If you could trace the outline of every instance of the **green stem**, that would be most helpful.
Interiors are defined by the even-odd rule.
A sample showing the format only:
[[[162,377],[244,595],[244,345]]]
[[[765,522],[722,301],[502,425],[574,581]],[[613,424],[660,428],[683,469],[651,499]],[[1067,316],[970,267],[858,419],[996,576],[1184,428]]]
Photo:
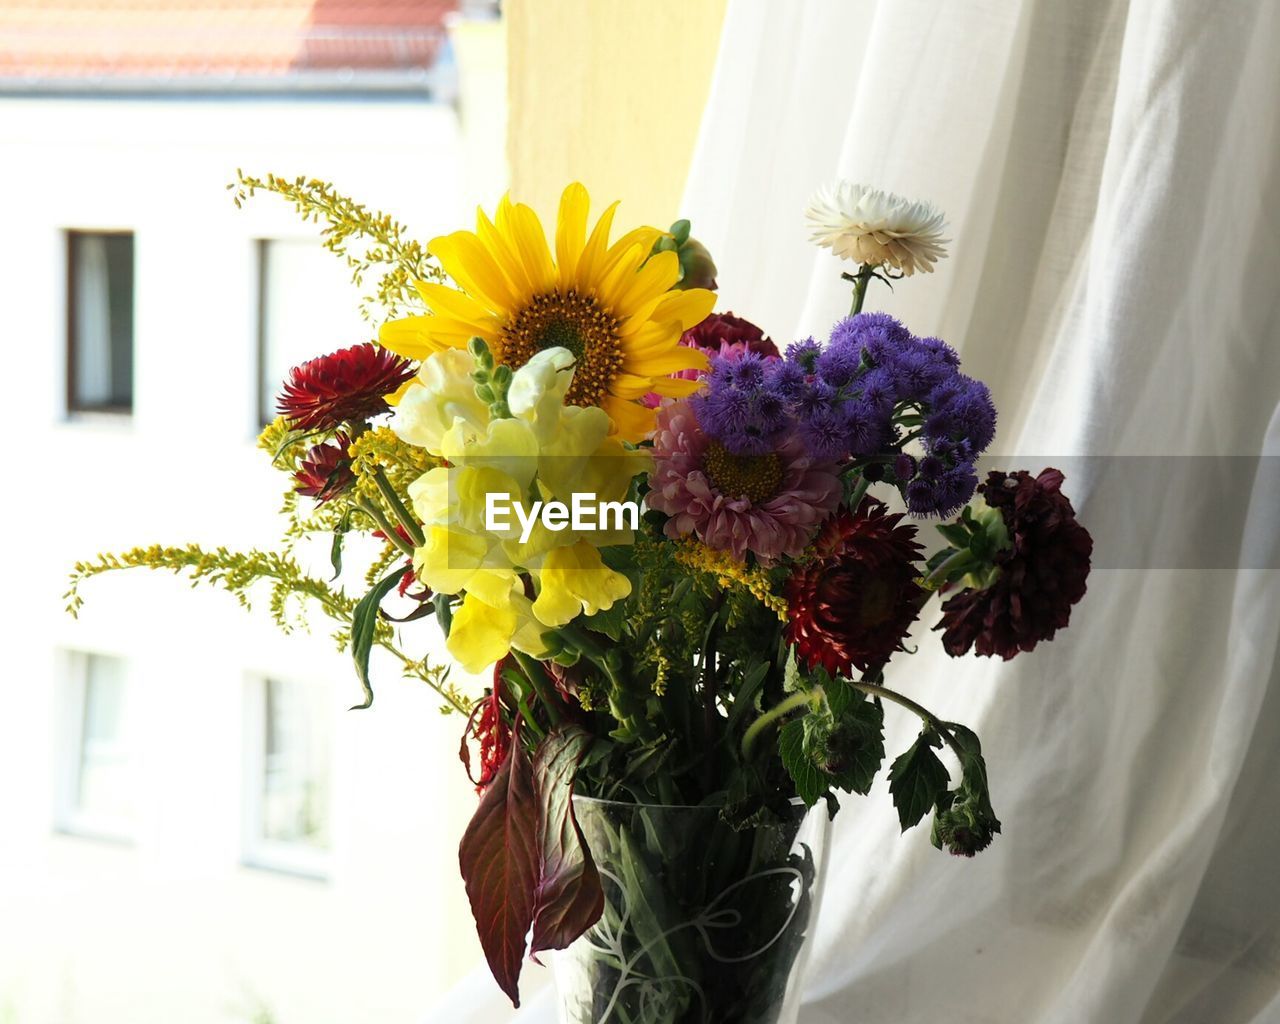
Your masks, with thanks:
[[[379,508],[371,500],[364,498],[358,498],[356,504],[361,510],[373,520],[385,537],[411,559],[414,554],[414,547],[399,534]]]
[[[541,664],[527,654],[513,649],[512,653],[519,664],[523,673],[539,700],[546,710],[553,728],[559,726],[563,718],[561,703],[554,694]]]
[[[422,546],[424,542],[424,535],[421,528],[409,511],[387,478],[381,467],[376,467],[373,476],[376,485],[397,519],[409,535],[415,546]]]
[[[853,297],[850,315],[856,315],[862,311],[869,282],[878,267],[863,264],[855,275],[845,275],[846,279],[853,281]]]
[[[971,551],[967,548],[963,548],[954,552],[949,556],[925,577],[925,584],[928,589],[935,589],[947,580],[957,569],[966,568],[975,562]]]
[[[872,483],[864,475],[860,473],[858,482],[851,493],[848,503],[848,509],[856,512],[868,490]]]
[[[754,721],[745,732],[742,742],[742,751],[744,759],[749,757],[751,749],[757,737],[772,724],[792,711],[814,700],[823,693],[820,686],[811,691],[801,691],[794,693]]]
[[[850,680],[850,685],[865,693],[897,704],[913,712],[944,739],[963,764],[964,753],[950,733],[936,716],[926,708],[902,694],[877,684],[862,681]]]

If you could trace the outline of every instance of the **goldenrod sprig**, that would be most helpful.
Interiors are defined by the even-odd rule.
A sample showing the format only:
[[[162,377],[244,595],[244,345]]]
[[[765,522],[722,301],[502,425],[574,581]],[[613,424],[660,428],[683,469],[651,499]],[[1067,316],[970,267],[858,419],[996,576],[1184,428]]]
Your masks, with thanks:
[[[251,607],[251,589],[261,581],[270,585],[269,604],[274,621],[287,632],[293,628],[288,606],[291,598],[314,600],[327,615],[344,625],[335,636],[341,647],[349,642],[349,624],[358,601],[323,581],[307,575],[292,557],[269,551],[232,552],[222,546],[208,551],[195,544],[172,548],[154,545],[117,554],[104,554],[89,562],[78,562],[74,567],[65,597],[69,614],[76,616],[83,603],[79,590],[86,580],[104,573],[134,568],[165,570],[188,575],[193,587],[206,582],[230,592],[246,610]],[[395,631],[391,624],[380,619],[375,625],[374,642],[400,660],[403,673],[426,683],[446,701],[444,709],[468,713],[471,699],[447,682],[448,666],[434,666],[403,653],[395,642]]]
[[[237,168],[237,181],[227,185],[238,208],[259,189],[272,192],[291,202],[304,220],[327,224],[321,233],[324,246],[336,255],[344,258],[352,273],[352,282],[361,288],[373,267],[385,268],[377,279],[374,293],[362,297],[361,312],[366,320],[374,321],[399,315],[403,306],[416,304],[415,280],[444,280],[445,275],[432,256],[415,240],[408,238],[406,226],[381,211],[370,211],[363,205],[336,191],[331,183],[312,178],[300,177],[290,180],[269,173],[265,179],[245,174]],[[363,246],[352,246],[353,239],[363,239]]]

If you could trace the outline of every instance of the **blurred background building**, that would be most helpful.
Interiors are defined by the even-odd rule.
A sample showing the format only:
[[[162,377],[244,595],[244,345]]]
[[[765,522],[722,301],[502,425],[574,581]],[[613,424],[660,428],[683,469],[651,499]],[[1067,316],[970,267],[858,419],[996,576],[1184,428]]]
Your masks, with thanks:
[[[225,188],[237,171],[323,178],[369,207],[390,211],[424,238],[468,222],[476,202],[491,205],[508,185],[548,214],[567,180],[582,178],[602,204],[623,195],[625,223],[674,220],[710,76],[723,3],[629,5],[425,0],[0,0],[0,163],[6,233],[0,249],[0,318],[10,470],[2,486],[10,528],[0,593],[0,1024],[373,1024],[419,1020],[480,957],[457,869],[456,844],[475,797],[456,760],[461,721],[439,714],[431,694],[375,664],[378,698],[370,711],[346,712],[360,698],[348,657],[332,649],[323,620],[310,635],[284,636],[222,594],[142,572],[91,582],[78,622],[63,613],[66,573],[76,560],[149,542],[271,547],[280,533],[273,515],[284,480],[253,445],[284,371],[299,360],[373,337],[345,268],[279,198],[261,194],[238,211]]]

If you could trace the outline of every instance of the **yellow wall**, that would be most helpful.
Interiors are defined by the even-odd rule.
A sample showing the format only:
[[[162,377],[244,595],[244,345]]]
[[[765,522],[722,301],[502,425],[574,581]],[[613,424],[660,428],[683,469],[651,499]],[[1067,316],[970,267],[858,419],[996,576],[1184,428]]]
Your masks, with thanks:
[[[666,227],[676,217],[713,70],[726,0],[509,0],[504,9],[508,35],[508,150],[513,198],[527,202],[544,215],[554,212],[560,191],[570,180],[582,180],[591,192],[596,211],[615,198],[624,200],[616,224],[624,228],[644,222]]]

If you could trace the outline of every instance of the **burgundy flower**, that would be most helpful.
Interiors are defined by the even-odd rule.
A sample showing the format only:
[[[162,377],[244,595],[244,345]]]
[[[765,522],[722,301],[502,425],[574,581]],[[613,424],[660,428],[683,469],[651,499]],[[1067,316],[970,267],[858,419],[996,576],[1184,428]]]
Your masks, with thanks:
[[[313,359],[291,369],[278,400],[278,410],[297,430],[329,430],[339,428],[344,422],[364,420],[388,410],[386,395],[395,391],[414,375],[414,369],[408,361],[369,342]]]
[[[916,583],[921,546],[915,542],[916,528],[900,524],[903,514],[889,514],[884,504],[866,497],[855,514],[843,509],[821,529],[815,542],[815,559],[798,568],[787,584],[788,615],[787,638],[795,647],[799,660],[811,670],[821,665],[832,675],[848,675],[853,667],[864,671],[883,663],[897,650],[920,609],[925,594]]]
[[[954,657],[974,648],[976,654],[1010,659],[1021,651],[1031,651],[1039,641],[1052,639],[1057,629],[1067,627],[1071,608],[1085,594],[1093,542],[1087,530],[1077,522],[1071,502],[1059,491],[1064,475],[1056,469],[1046,469],[1034,478],[1025,471],[1009,474],[993,470],[979,489],[988,505],[1001,511],[1012,545],[994,558],[1001,571],[992,585],[982,590],[964,590],[942,605],[942,621],[934,628],[943,630],[943,648]]]
[[[351,442],[345,434],[339,433],[331,441],[313,446],[299,462],[299,468],[295,474],[295,489],[298,493],[312,498],[321,503],[328,501],[345,492],[355,480],[348,451]]]
[[[710,314],[698,324],[685,332],[679,342],[685,346],[699,349],[709,355],[721,355],[738,354],[748,351],[764,357],[778,358],[780,354],[776,346],[759,327],[749,321],[728,312]]]

